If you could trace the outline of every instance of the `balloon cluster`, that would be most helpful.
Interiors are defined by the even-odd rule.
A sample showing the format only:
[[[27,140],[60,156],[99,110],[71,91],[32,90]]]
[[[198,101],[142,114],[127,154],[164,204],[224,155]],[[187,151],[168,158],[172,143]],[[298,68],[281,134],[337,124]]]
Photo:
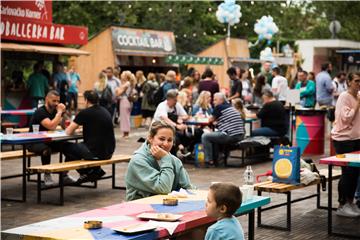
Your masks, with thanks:
[[[223,4],[222,2],[218,7],[218,9],[216,12],[216,16],[218,21],[222,23],[227,23],[232,26],[240,22],[240,19],[242,15],[240,11],[241,9],[241,7],[237,4],[235,4],[235,0],[225,0]]]
[[[271,40],[274,34],[276,34],[279,30],[277,26],[274,22],[272,17],[270,16],[262,16],[260,20],[257,20],[257,22],[254,26],[254,31],[258,34],[258,38],[259,40],[266,39],[268,40],[268,44],[272,43],[271,42]]]
[[[271,48],[270,47],[266,47],[265,49],[260,52],[260,60],[264,61],[275,62],[275,60],[272,54]]]

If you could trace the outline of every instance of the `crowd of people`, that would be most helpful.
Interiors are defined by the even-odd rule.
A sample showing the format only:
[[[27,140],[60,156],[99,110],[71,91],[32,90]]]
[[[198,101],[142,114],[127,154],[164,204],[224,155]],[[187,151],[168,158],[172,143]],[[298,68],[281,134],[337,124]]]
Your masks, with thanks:
[[[229,91],[221,89],[213,71],[208,67],[202,75],[193,68],[181,82],[176,81],[176,71],[170,70],[165,74],[149,73],[146,78],[142,72],[119,71],[110,67],[100,72],[93,89],[84,93],[85,109],[77,113],[70,125],[66,129],[66,134],[73,134],[78,127],[83,126],[84,143],[68,143],[63,147],[67,162],[77,159],[109,159],[115,150],[114,124],[119,123],[124,138],[128,138],[130,133],[130,115],[134,104],[140,104],[143,117],[142,124],[149,129],[149,135],[141,147],[134,154],[126,173],[127,200],[131,200],[162,193],[167,193],[180,188],[194,188],[184,167],[181,160],[188,155],[193,153],[195,144],[203,144],[206,165],[210,166],[218,163],[223,146],[243,140],[245,133],[244,123],[247,117],[261,119],[261,127],[253,130],[250,134],[254,136],[286,136],[288,127],[288,120],[285,109],[286,93],[291,86],[300,90],[301,106],[306,107],[314,107],[316,103],[321,107],[336,106],[335,117],[331,134],[337,154],[360,151],[360,121],[359,117],[360,99],[360,73],[352,73],[348,75],[340,72],[333,81],[330,75],[332,68],[331,64],[323,64],[321,72],[315,76],[303,70],[298,71],[297,80],[290,83],[281,73],[281,69],[277,67],[271,69],[269,63],[264,63],[262,71],[253,80],[251,71],[232,66],[226,71],[232,83]],[[72,70],[74,76],[69,78],[64,74],[55,75],[53,84],[46,87],[46,78],[42,79],[44,86],[40,91],[54,88],[45,95],[45,105],[36,110],[30,124],[30,131],[33,124],[40,124],[40,130],[54,130],[60,123],[64,128],[69,102],[76,100],[76,94],[69,94],[78,90],[62,92],[63,85],[69,90],[80,81],[80,77]],[[342,167],[342,174],[339,184],[339,216],[356,217],[360,215],[358,207],[353,203],[354,197],[358,197],[357,204],[360,205],[360,180],[358,168]],[[77,180],[66,174],[64,180],[64,184],[79,184],[101,178],[106,173],[100,168],[79,170],[80,176]],[[28,146],[29,150],[40,155],[43,164],[50,164],[52,152],[57,151],[59,147],[57,143],[42,143]],[[191,127],[187,122],[191,119],[207,119],[208,126]],[[41,78],[41,65],[34,65],[34,75],[30,76],[29,87],[32,88],[32,78]],[[250,104],[259,106],[257,113],[250,113],[245,106]],[[52,177],[48,174],[44,177],[45,185],[53,185]],[[38,101],[40,97],[33,98]]]

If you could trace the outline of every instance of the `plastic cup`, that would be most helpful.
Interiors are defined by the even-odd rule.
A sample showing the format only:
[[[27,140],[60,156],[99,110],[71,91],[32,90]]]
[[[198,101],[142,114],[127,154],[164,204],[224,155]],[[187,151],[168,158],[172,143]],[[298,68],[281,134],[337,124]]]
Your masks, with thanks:
[[[254,185],[243,185],[243,187],[246,187],[248,191],[246,192],[248,192],[247,195],[247,200],[248,200],[252,199],[254,190]]]
[[[246,202],[248,199],[248,192],[249,188],[245,186],[241,186],[243,187],[240,187],[240,190],[242,194],[242,202]]]
[[[39,129],[40,125],[38,124],[34,124],[33,126],[32,124],[33,130],[34,133],[38,133],[39,131]]]
[[[9,136],[13,135],[13,130],[15,129],[11,128],[6,128],[6,135],[11,135]]]

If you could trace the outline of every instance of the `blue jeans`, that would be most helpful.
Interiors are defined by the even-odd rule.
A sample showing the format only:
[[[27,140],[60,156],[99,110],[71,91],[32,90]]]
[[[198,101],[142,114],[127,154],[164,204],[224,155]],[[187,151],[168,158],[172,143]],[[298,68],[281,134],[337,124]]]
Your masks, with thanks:
[[[242,140],[244,138],[244,134],[240,135],[230,136],[222,132],[217,131],[217,132],[204,133],[201,140],[204,147],[205,157],[205,162],[214,161],[218,161],[219,145],[224,145],[228,144],[235,143]]]
[[[268,137],[275,136],[281,136],[278,132],[268,127],[263,127],[255,129],[254,129],[251,134],[251,136],[264,136]]]

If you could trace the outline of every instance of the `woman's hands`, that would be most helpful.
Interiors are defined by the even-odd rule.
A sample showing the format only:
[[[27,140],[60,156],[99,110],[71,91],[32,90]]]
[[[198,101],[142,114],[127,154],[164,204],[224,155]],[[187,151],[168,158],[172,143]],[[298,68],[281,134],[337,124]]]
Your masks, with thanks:
[[[157,160],[159,160],[168,154],[168,152],[167,152],[158,146],[151,146],[150,149],[150,151],[153,157]]]

